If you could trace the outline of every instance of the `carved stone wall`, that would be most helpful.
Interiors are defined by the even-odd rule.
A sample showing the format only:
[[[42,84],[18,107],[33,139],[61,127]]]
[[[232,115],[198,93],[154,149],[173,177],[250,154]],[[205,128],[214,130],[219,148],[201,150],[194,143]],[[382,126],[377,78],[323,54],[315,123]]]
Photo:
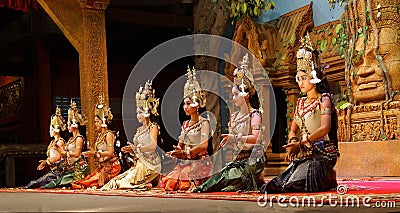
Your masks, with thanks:
[[[346,66],[346,80],[350,89],[349,92],[350,102],[354,104],[366,104],[374,102],[387,102],[400,99],[400,61],[400,42],[400,38],[399,34],[400,28],[400,17],[399,10],[400,0],[349,0],[341,17],[341,22],[343,26],[344,43]]]
[[[345,66],[344,55],[342,55],[343,51],[344,51],[340,44],[341,44],[341,35],[343,28],[339,20],[331,22],[315,27],[310,33],[310,36],[316,48],[320,53],[321,64],[325,67],[324,72],[327,78],[328,82],[343,81],[345,80],[344,72]]]
[[[400,110],[400,101],[395,101],[388,104],[378,104],[380,103],[356,106],[344,110],[340,110],[338,114],[338,125],[339,129],[338,134],[338,140],[341,142],[371,141],[394,140],[400,140],[399,122]]]
[[[312,11],[312,1],[310,4],[286,14],[282,15],[279,19],[266,23],[254,23],[250,18],[245,17],[237,23],[233,39],[236,42],[246,47],[260,62],[267,72],[273,86],[288,88],[296,88],[297,86],[294,81],[293,74],[296,68],[295,54],[298,48],[300,38],[305,35],[306,32],[311,30],[313,26]],[[233,72],[236,67],[234,65],[227,63],[225,70],[225,75],[232,76]],[[235,62],[243,56],[237,55],[241,53],[236,49],[232,49],[230,57]]]
[[[19,112],[22,108],[22,80],[18,80],[4,86],[0,87],[0,119],[8,117]]]

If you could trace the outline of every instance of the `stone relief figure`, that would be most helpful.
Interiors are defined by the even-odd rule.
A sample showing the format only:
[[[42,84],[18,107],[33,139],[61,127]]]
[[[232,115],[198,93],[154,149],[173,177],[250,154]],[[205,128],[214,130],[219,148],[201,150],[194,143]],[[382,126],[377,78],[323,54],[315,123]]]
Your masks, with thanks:
[[[398,7],[400,0],[349,0],[344,13],[341,19],[347,39],[348,49],[345,54],[346,62],[346,76],[352,99],[351,102],[361,104],[372,102],[389,102],[393,100],[399,100],[400,82],[400,30],[400,17]]]
[[[398,131],[396,127],[397,123],[395,118],[391,118],[393,119],[388,119],[388,123],[386,123],[386,135],[387,139],[394,139],[398,137],[399,136],[397,132]]]
[[[380,121],[376,121],[374,122],[370,122],[368,125],[369,129],[368,134],[366,140],[371,141],[375,141],[379,139],[381,131],[380,133]]]

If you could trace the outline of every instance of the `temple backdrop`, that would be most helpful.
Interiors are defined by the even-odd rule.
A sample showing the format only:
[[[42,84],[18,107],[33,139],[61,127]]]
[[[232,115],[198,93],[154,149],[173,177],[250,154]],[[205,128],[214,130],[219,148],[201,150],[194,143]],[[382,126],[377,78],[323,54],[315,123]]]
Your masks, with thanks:
[[[314,0],[313,3],[313,15],[314,25],[317,26],[333,21],[338,20],[340,16],[344,10],[344,3],[341,7],[338,3],[334,8],[330,8],[328,1],[324,0]],[[262,15],[255,21],[260,22],[267,22],[271,20],[279,18],[279,16],[309,4],[311,0],[275,0],[276,5],[274,10],[264,11]]]

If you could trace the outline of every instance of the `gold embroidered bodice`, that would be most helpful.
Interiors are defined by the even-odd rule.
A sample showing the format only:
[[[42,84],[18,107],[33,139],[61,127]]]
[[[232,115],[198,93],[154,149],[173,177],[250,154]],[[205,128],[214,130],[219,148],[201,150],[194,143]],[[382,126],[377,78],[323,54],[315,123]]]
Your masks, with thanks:
[[[182,124],[181,132],[179,137],[179,141],[183,141],[184,145],[185,143],[185,148],[187,147],[191,149],[201,143],[201,130],[204,124],[204,122],[208,122],[208,120],[202,117],[201,116],[199,120],[196,124],[189,126],[189,120],[184,121],[183,126]]]
[[[79,135],[80,136],[72,137],[70,138],[65,146],[65,151],[68,152],[75,152],[77,150],[76,141],[78,137],[80,137],[84,140],[83,136]],[[77,161],[80,157],[68,157],[67,155],[67,159],[66,159],[69,165],[71,165]]]
[[[239,117],[239,111],[231,114],[231,116],[228,125],[230,135],[231,134],[232,134],[236,135],[240,133],[244,136],[251,134],[252,129],[259,128],[259,124],[258,126],[253,126],[251,123],[251,119],[254,114],[256,114],[261,117],[258,110],[253,109],[248,114]],[[245,143],[243,149],[245,150],[249,150],[253,148],[255,144]]]
[[[56,156],[58,152],[56,151],[55,144],[60,140],[64,141],[64,139],[63,138],[59,138],[58,140],[53,139],[50,143],[47,148],[46,154],[48,158],[52,158]],[[61,159],[58,161],[53,163],[55,164],[60,162],[61,160]]]
[[[98,152],[98,151],[105,152],[107,151],[107,146],[114,146],[114,144],[110,142],[108,142],[112,144],[107,144],[106,138],[108,134],[112,134],[114,138],[113,139],[115,142],[115,136],[113,132],[112,131],[108,131],[104,133],[99,133],[99,134],[96,140],[95,145],[95,151]],[[108,159],[110,157],[101,157],[101,158],[97,160],[99,160],[99,162],[102,162]]]
[[[320,103],[321,97],[317,98],[311,103],[309,105],[305,105],[305,103],[307,99],[306,97],[302,97],[298,99],[294,118],[295,121],[299,127],[301,131],[301,137],[305,137],[305,135],[309,135],[316,131],[321,125],[321,114]],[[323,137],[323,140],[328,141],[329,141],[329,137],[328,134]],[[303,124],[304,126],[306,128],[303,128]]]
[[[139,147],[138,149],[134,149],[134,151],[136,155],[139,159],[143,163],[151,170],[160,172],[161,170],[161,160],[155,150],[154,151],[146,152],[140,152],[140,151]],[[156,143],[158,142],[151,138],[150,132],[151,128],[155,127],[159,128],[157,124],[155,123],[151,123],[148,127],[144,128],[142,127],[138,128],[133,140],[134,141],[134,145],[137,146],[140,144],[143,146],[147,146],[152,144],[150,143]]]

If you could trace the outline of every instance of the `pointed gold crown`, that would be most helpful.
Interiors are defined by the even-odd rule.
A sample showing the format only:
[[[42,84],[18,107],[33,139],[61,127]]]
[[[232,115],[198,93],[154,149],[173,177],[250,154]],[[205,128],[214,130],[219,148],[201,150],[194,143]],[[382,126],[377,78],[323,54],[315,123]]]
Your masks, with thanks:
[[[57,105],[56,109],[55,114],[52,115],[50,120],[50,124],[51,128],[58,130],[61,129],[63,132],[66,128],[65,121],[61,114],[61,110]]]
[[[71,104],[69,109],[68,110],[68,125],[70,125],[74,127],[77,127],[79,123],[82,126],[86,125],[86,121],[87,122],[83,115],[79,113],[79,110],[76,105],[76,102],[71,100]]]
[[[206,104],[206,98],[204,93],[201,88],[196,76],[196,69],[193,67],[191,71],[188,65],[187,74],[187,80],[184,86],[184,98],[188,97],[191,98],[192,102],[191,106],[196,107],[194,106],[204,107]]]
[[[297,71],[301,71],[305,72],[313,78],[310,81],[310,83],[316,84],[321,82],[321,79],[319,79],[318,74],[321,78],[322,72],[317,53],[314,52],[315,48],[314,45],[311,40],[308,32],[307,33],[300,41],[300,48],[297,53]],[[296,77],[296,81],[297,83],[297,79]],[[319,74],[317,72],[318,70]],[[317,68],[319,69],[314,69]]]
[[[136,107],[140,107],[144,109],[146,118],[147,117],[151,115],[150,114],[157,116],[159,115],[157,111],[157,109],[159,105],[159,99],[155,97],[155,89],[152,88],[152,82],[148,80],[145,84],[144,89],[141,85],[138,92],[136,92]]]
[[[95,116],[97,116],[102,119],[103,123],[102,125],[104,128],[107,124],[108,123],[112,121],[113,117],[111,110],[112,109],[107,106],[106,106],[103,95],[100,95],[99,97],[98,104],[96,104],[95,109]]]
[[[247,89],[249,90],[250,94],[254,94],[255,91],[253,83],[254,83],[254,79],[253,75],[250,71],[248,65],[249,67],[249,60],[247,52],[243,57],[242,61],[239,62],[239,67],[235,69],[234,74],[233,72],[234,78],[234,84],[238,86],[241,91],[242,94],[245,94],[244,90]]]
[[[297,71],[304,71],[309,74],[311,73],[314,68],[313,55],[314,47],[312,42],[311,42],[309,34],[307,32],[307,35],[303,37],[300,41],[300,48],[297,53]]]

